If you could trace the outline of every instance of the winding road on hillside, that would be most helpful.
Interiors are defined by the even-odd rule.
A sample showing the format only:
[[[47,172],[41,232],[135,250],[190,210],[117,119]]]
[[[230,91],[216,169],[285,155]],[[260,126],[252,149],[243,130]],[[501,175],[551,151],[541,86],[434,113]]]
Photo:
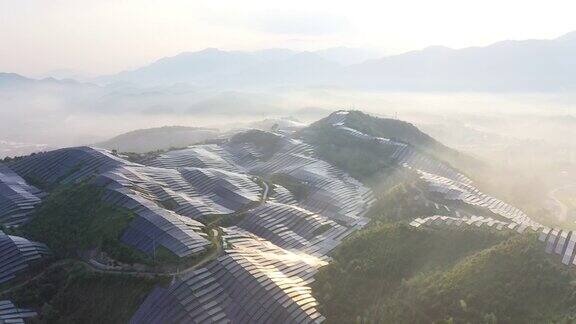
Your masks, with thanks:
[[[264,204],[266,201],[268,197],[269,189],[269,185],[264,181],[262,181],[264,187],[264,191],[261,200],[261,204]]]
[[[78,260],[92,271],[101,273],[118,274],[128,275],[142,277],[151,277],[155,276],[172,277],[180,276],[192,272],[214,260],[223,254],[223,250],[221,233],[216,229],[212,229],[212,236],[214,240],[216,248],[212,251],[204,256],[200,261],[189,267],[184,269],[169,272],[157,271],[146,271],[124,270],[101,263],[94,259]],[[24,281],[0,291],[0,295],[4,295],[24,286],[33,281],[43,276],[48,270],[67,262],[71,262],[71,259],[65,259],[53,263],[34,276]],[[259,205],[263,204],[267,201],[269,193],[269,185],[264,181],[262,181],[264,189],[262,195],[261,200]]]
[[[177,276],[189,273],[207,264],[211,261],[223,254],[223,250],[220,233],[217,229],[212,229],[213,238],[216,243],[216,249],[203,257],[200,261],[189,267],[175,272],[149,271],[135,271],[118,269],[114,267],[100,263],[94,259],[85,260],[84,263],[94,271],[98,272],[109,273],[125,274],[139,276],[152,276],[156,275],[165,276]],[[264,181],[262,181],[264,189],[261,199],[260,205],[265,203],[268,197],[269,191],[269,185]]]

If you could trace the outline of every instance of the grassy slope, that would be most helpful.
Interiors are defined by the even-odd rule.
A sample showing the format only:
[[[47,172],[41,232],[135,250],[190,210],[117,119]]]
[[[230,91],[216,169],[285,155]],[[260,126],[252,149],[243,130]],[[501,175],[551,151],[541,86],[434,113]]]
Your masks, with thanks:
[[[362,231],[335,251],[334,261],[319,272],[313,291],[320,301],[323,312],[331,323],[352,323],[362,321],[368,323],[427,323],[447,321],[479,323],[497,320],[504,322],[542,322],[559,319],[572,312],[576,296],[573,291],[575,275],[545,253],[541,244],[532,235],[513,235],[474,229],[463,229],[439,231],[412,228],[401,224],[389,224]]]
[[[53,265],[49,268],[39,277],[24,286],[1,297],[11,299],[18,305],[34,308],[40,310],[40,316],[35,321],[42,323],[126,323],[155,285],[167,285],[166,279],[154,278],[139,278],[115,274],[105,274],[92,272],[86,269],[84,265],[73,261]]]
[[[106,204],[101,201],[102,189],[91,185],[82,183],[58,188],[45,199],[37,210],[32,221],[20,229],[24,236],[37,241],[46,243],[58,257],[75,257],[79,251],[96,248],[100,248],[114,258],[120,261],[131,263],[146,260],[146,255],[119,242],[120,236],[134,216],[127,210]]]
[[[531,235],[520,235],[461,260],[447,271],[417,277],[411,280],[393,295],[387,307],[379,307],[383,318],[392,318],[401,322],[427,322],[445,320],[460,322],[497,321],[507,323],[543,323],[557,320],[573,312],[576,299],[573,281],[576,275],[544,253],[542,244]]]

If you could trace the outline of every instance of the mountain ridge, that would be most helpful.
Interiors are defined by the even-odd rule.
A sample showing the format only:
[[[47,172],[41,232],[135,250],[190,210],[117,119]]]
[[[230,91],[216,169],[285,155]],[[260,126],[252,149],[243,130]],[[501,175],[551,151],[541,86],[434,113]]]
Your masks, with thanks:
[[[194,52],[183,52],[174,56],[161,58],[149,64],[133,70],[128,70],[91,79],[98,84],[131,83],[140,86],[169,86],[180,83],[203,88],[225,89],[253,87],[296,86],[317,86],[338,87],[369,90],[446,91],[483,91],[528,92],[565,91],[576,88],[576,65],[572,59],[576,54],[576,31],[551,39],[504,40],[487,45],[453,49],[443,46],[430,46],[420,50],[409,51],[401,54],[378,57],[376,53],[368,54],[359,49],[339,47],[315,51],[296,51],[288,49],[274,48],[255,51],[232,51],[209,48]],[[13,74],[3,74],[0,84],[19,84],[34,80],[18,78]],[[41,82],[64,82],[56,79],[40,79]]]

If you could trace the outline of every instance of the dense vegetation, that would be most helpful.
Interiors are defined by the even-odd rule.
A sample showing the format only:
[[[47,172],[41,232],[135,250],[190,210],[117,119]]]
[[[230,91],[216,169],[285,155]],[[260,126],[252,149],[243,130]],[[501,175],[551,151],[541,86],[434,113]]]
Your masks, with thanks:
[[[73,261],[62,261],[51,266],[40,275],[26,284],[10,292],[0,295],[1,299],[10,299],[18,305],[23,305],[39,310],[39,316],[31,322],[48,323],[126,323],[134,313],[150,291],[157,285],[166,285],[168,280],[164,278],[153,278],[137,277],[115,274],[107,274],[94,272],[88,269],[81,263]]]
[[[334,261],[320,271],[316,278],[314,291],[321,304],[322,309],[330,323],[423,323],[444,322],[449,323],[544,322],[568,318],[575,311],[574,274],[544,252],[541,244],[533,235],[515,235],[471,228],[436,231],[428,229],[418,229],[400,223],[377,226],[361,232],[339,247],[333,255]]]
[[[247,131],[239,133],[230,138],[230,143],[238,144],[241,143],[249,143],[254,145],[263,154],[262,158],[266,159],[270,157],[277,152],[280,147],[281,137],[272,133],[254,129]]]
[[[432,203],[426,204],[426,200],[410,182],[406,181],[397,184],[386,190],[378,194],[376,201],[366,215],[372,219],[374,223],[389,223],[399,221],[403,221],[408,222],[418,217],[423,217],[445,213],[447,211],[436,209]]]
[[[122,233],[134,216],[130,211],[101,202],[101,197],[104,189],[85,183],[63,186],[50,193],[37,210],[33,220],[20,229],[25,237],[47,244],[58,258],[75,257],[81,252],[91,249],[101,249],[114,259],[129,263],[141,261],[147,258],[144,254],[123,244],[119,240]]]
[[[390,166],[390,159],[391,149],[378,144],[358,139],[343,133],[329,125],[324,118],[299,133],[305,141],[315,146],[317,153],[324,159],[348,172],[355,177],[365,180],[384,170]],[[374,117],[359,111],[350,111],[346,119],[346,126],[372,136],[387,138],[412,145],[416,149],[431,155],[462,170],[468,170],[482,166],[479,162],[443,145],[411,124],[400,120]]]
[[[532,236],[520,235],[463,259],[447,271],[428,274],[412,279],[393,296],[387,310],[381,309],[380,318],[396,318],[400,322],[426,322],[442,320],[460,322],[542,323],[569,319],[575,312],[576,295],[574,291],[575,274],[551,256],[546,254],[541,243]]]
[[[393,150],[373,142],[368,142],[345,134],[331,126],[323,123],[318,123],[304,130],[300,134],[306,142],[311,144],[315,147],[315,151],[322,159],[347,172],[354,177],[363,180],[367,180],[379,172],[383,172],[387,168],[392,166],[390,157]]]

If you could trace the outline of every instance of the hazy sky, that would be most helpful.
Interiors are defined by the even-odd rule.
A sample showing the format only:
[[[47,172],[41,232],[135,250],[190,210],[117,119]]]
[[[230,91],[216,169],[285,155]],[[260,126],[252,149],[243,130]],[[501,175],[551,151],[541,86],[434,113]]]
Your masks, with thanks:
[[[485,0],[481,1],[441,0],[408,0],[386,1],[362,0],[349,1],[301,0],[280,1],[272,0],[114,0],[0,0],[0,70],[32,75],[59,69],[69,69],[98,74],[113,72],[142,65],[164,56],[211,47],[246,50],[276,47],[311,50],[335,46],[365,47],[394,53],[421,48],[432,45],[444,45],[455,48],[483,45],[506,39],[553,38],[576,29],[576,1]]]

